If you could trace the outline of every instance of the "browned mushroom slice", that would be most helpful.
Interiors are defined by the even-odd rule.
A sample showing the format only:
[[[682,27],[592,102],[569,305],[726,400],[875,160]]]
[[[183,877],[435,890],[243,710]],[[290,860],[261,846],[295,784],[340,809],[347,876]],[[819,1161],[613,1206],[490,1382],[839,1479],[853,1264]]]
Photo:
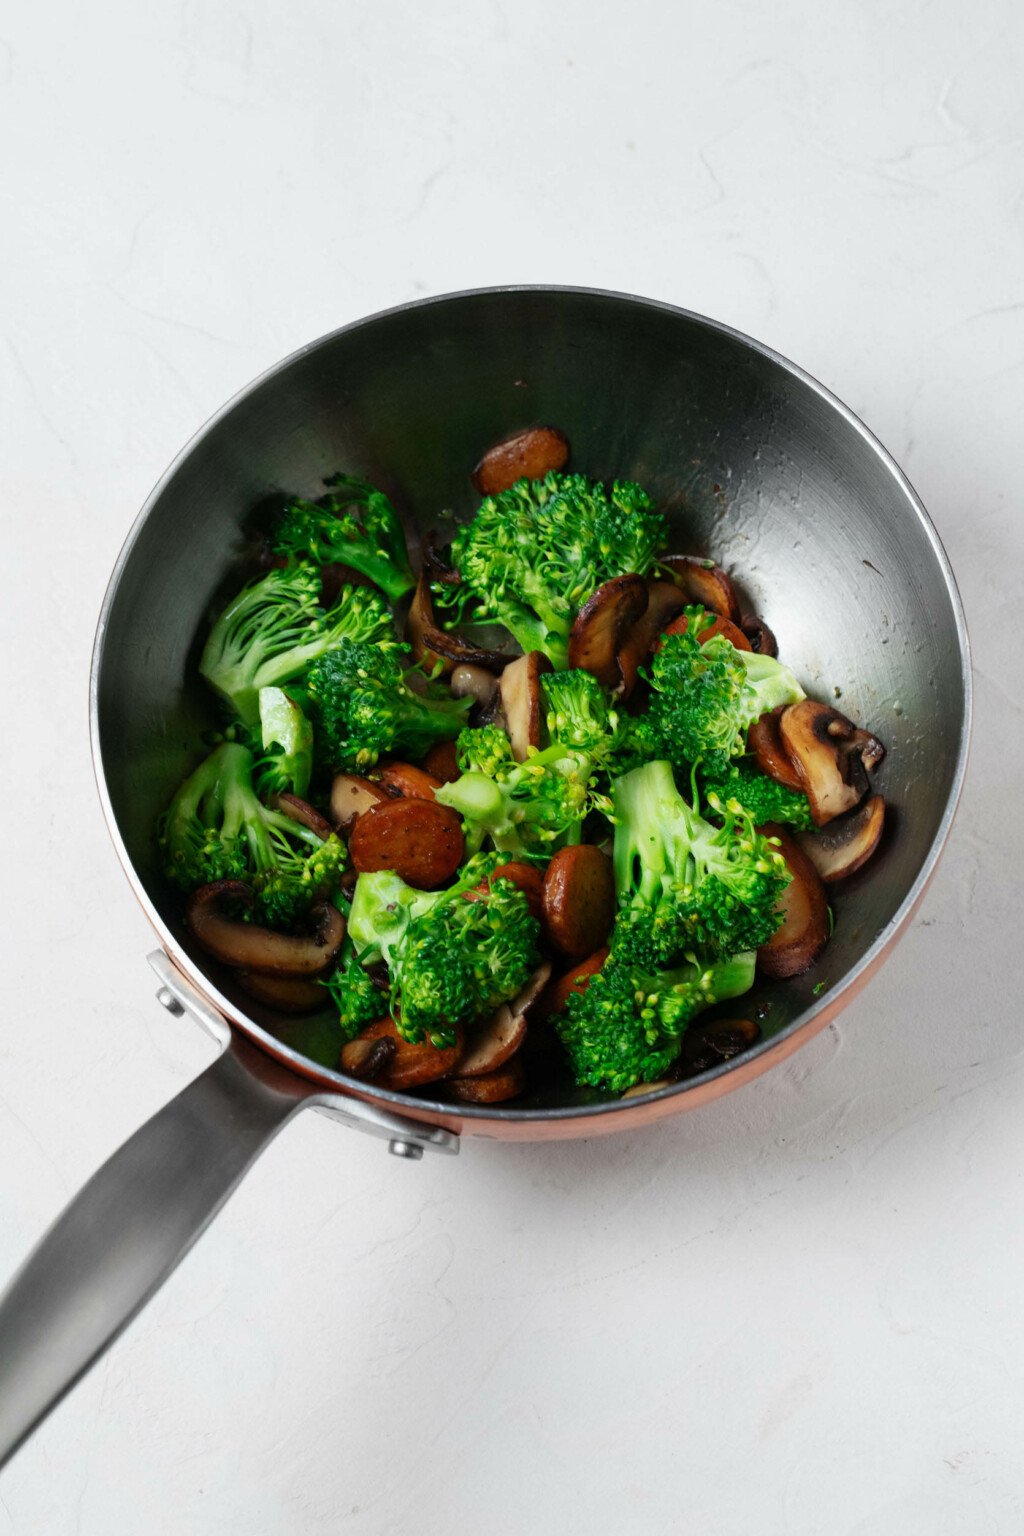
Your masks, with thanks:
[[[440,663],[443,674],[450,675],[458,664],[466,663],[485,668],[497,674],[505,667],[510,658],[503,653],[476,646],[465,640],[455,632],[443,629],[436,622],[430,588],[430,578],[425,567],[421,572],[414,597],[407,617],[405,634],[415,660],[431,669]]]
[[[622,681],[620,698],[628,698],[635,684],[639,668],[647,659],[666,626],[679,616],[686,604],[686,597],[677,586],[667,581],[648,581],[648,607],[633,629],[624,638],[619,649],[618,660]]]
[[[655,1081],[638,1083],[623,1091],[621,1098],[626,1099],[635,1098],[654,1093],[675,1085],[675,1080],[671,1078],[663,1078]]]
[[[752,652],[774,658],[778,658],[778,645],[774,633],[762,619],[755,615],[745,615],[738,625],[748,640]]]
[[[768,822],[761,830],[767,835],[777,839],[792,878],[779,900],[778,908],[783,914],[782,923],[771,939],[757,951],[757,965],[764,975],[778,979],[791,977],[805,970],[815,961],[828,940],[830,928],[828,903],[823,884],[814,866],[793,838],[781,827]]]
[[[330,808],[332,819],[339,830],[348,833],[359,816],[387,797],[382,788],[365,778],[355,775],[342,773],[335,776],[331,787]]]
[[[883,796],[874,795],[855,811],[829,823],[826,829],[815,834],[805,833],[798,834],[799,845],[815,867],[824,884],[833,884],[845,878],[861,868],[877,848],[884,826],[885,806]]]
[[[552,670],[550,660],[543,652],[534,651],[513,660],[503,671],[499,685],[501,706],[513,755],[520,762],[525,761],[530,747],[540,747],[544,725],[544,704],[540,679],[542,674]]]
[[[498,679],[493,673],[478,665],[466,663],[459,663],[452,672],[450,678],[450,688],[453,696],[460,698],[467,697],[472,698],[477,706],[485,706],[491,702],[498,687]]]
[[[318,980],[301,977],[277,975],[263,975],[255,972],[239,971],[236,978],[243,990],[260,1002],[281,1012],[291,1014],[307,1013],[324,1007],[328,1001],[328,994]]]
[[[346,927],[344,918],[333,904],[327,903],[312,908],[308,917],[309,932],[298,935],[287,935],[227,916],[223,909],[227,902],[252,907],[252,893],[246,883],[236,880],[221,880],[202,887],[189,898],[185,914],[186,923],[200,945],[224,964],[235,968],[272,975],[306,977],[318,975],[334,960],[342,944]]]
[[[570,633],[568,649],[568,667],[590,671],[604,687],[620,691],[625,683],[618,654],[627,637],[642,618],[648,606],[648,587],[643,578],[634,573],[613,578],[598,588],[577,615]]]
[[[483,455],[471,474],[473,485],[482,496],[495,495],[509,488],[521,478],[538,479],[551,472],[562,469],[568,460],[570,443],[562,432],[550,426],[539,426],[519,431],[489,448]]]
[[[503,1005],[481,1028],[471,1034],[465,1053],[459,1064],[459,1076],[465,1078],[487,1074],[503,1066],[518,1050],[526,1036],[527,1022],[523,1014],[515,1014],[508,1005]]]
[[[800,786],[808,796],[812,817],[819,826],[852,809],[861,801],[868,787],[866,765],[875,766],[884,753],[881,743],[868,732],[860,730],[833,707],[808,699],[784,708],[779,718],[779,733],[782,746],[801,781]]]
[[[748,750],[754,754],[761,772],[788,788],[803,791],[803,782],[789,758],[782,744],[779,727],[780,716],[788,706],[781,705],[763,715],[750,726],[748,733]]]
[[[359,1037],[343,1046],[339,1063],[342,1070],[364,1081],[374,1080],[381,1074],[394,1058],[396,1051],[395,1040],[387,1034],[375,1039]]]
[[[525,1086],[525,1072],[520,1055],[515,1055],[502,1068],[481,1076],[452,1078],[446,1086],[450,1095],[461,1102],[484,1104],[493,1104],[506,1101],[520,1094]]]
[[[401,1037],[392,1018],[388,1016],[368,1025],[355,1040],[349,1042],[341,1049],[341,1070],[357,1072],[367,1059],[366,1042],[391,1041],[394,1050],[375,1079],[389,1089],[401,1091],[438,1080],[450,1074],[457,1065],[462,1053],[462,1030],[456,1030],[456,1041],[451,1047],[437,1048],[428,1041],[413,1045]]]
[[[335,832],[332,826],[315,808],[302,798],[289,792],[280,792],[272,799],[276,809],[297,823],[304,826],[325,841]]]
[[[712,561],[684,555],[662,556],[658,565],[667,569],[676,585],[680,587],[690,604],[699,604],[708,610],[737,622],[740,618],[739,605],[734,586],[726,573]]]

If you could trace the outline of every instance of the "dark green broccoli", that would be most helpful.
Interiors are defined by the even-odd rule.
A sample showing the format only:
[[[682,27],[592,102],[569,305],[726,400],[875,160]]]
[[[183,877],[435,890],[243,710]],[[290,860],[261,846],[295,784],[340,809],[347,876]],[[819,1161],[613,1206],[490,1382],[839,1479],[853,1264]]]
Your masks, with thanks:
[[[387,495],[360,479],[339,473],[323,482],[332,490],[315,502],[302,499],[291,500],[284,510],[273,538],[274,553],[321,564],[344,563],[371,579],[394,604],[415,586],[402,525]]]
[[[654,657],[648,674],[652,692],[647,718],[660,748],[658,755],[667,758],[678,771],[689,771],[698,763],[718,777],[725,773],[730,759],[744,752],[746,731],[755,720],[778,705],[797,702],[806,696],[791,671],[771,656],[739,651],[720,633],[701,644],[700,634],[710,620],[702,608],[689,608],[686,632],[665,636]]]
[[[346,847],[335,834],[324,840],[307,827],[260,803],[253,785],[253,754],[239,743],[226,743],[217,748],[183,783],[161,821],[159,840],[167,875],[186,892],[217,879],[242,879],[253,889],[253,918],[274,927],[289,928],[301,919],[312,904],[336,890],[347,860]]]
[[[240,719],[252,728],[259,718],[259,689],[298,679],[311,664],[345,637],[368,643],[384,640],[394,634],[391,616],[385,600],[370,587],[343,587],[330,611],[319,606],[320,574],[314,565],[300,564],[284,569],[274,569],[242,589],[215,621],[200,659],[200,673]]]
[[[415,1044],[427,1037],[438,1047],[454,1043],[456,1026],[484,1017],[519,992],[538,962],[539,925],[530,913],[526,897],[509,879],[493,877],[495,857],[471,858],[452,888],[430,893],[414,890],[390,872],[359,875],[353,899],[349,932],[363,962],[382,956],[391,974],[392,1015],[402,1036]]]
[[[679,1054],[685,1029],[696,1015],[713,1004],[742,994],[753,985],[755,957],[750,951],[710,962],[697,951],[678,954],[673,964],[658,967],[651,958],[662,953],[662,938],[641,931],[655,922],[652,909],[621,913],[613,931],[609,959],[583,992],[571,994],[555,1025],[579,1084],[620,1092],[640,1082],[651,1082],[662,1076]]]
[[[705,798],[713,790],[724,803],[734,799],[748,812],[755,826],[761,827],[768,822],[787,824],[799,830],[813,830],[814,824],[807,796],[801,791],[791,789],[759,771],[751,760],[741,759],[732,764],[724,776],[698,775],[701,791]]]
[[[666,538],[666,524],[645,491],[633,482],[615,481],[610,490],[582,475],[553,472],[538,480],[521,480],[502,493],[485,498],[471,522],[458,530],[452,542],[452,561],[462,578],[459,586],[436,586],[436,602],[457,622],[499,623],[509,630],[525,651],[542,650],[558,668],[567,666],[569,630],[578,611],[598,587],[614,576],[631,572],[647,574]]]
[[[268,796],[286,791],[305,798],[309,787],[313,762],[313,729],[297,702],[279,687],[264,687],[259,690],[259,713],[263,753],[255,760],[254,781],[260,795]]]
[[[347,1041],[355,1038],[365,1027],[387,1015],[390,1006],[385,993],[373,980],[357,959],[351,938],[347,936],[335,969],[324,983],[337,1009],[343,1040]]]
[[[472,701],[468,698],[454,698],[447,687],[432,684],[416,669],[403,670],[402,662],[409,648],[395,643],[378,645],[345,639],[313,664],[306,679],[307,696],[316,732],[317,755],[335,771],[365,771],[386,751],[421,759],[435,742],[456,738],[464,727]]]
[[[501,748],[502,733],[493,727],[463,731],[458,743],[460,765],[467,765],[459,778],[435,791],[435,800],[456,810],[463,818],[463,829],[468,849],[477,851],[487,838],[500,852],[522,857],[551,856],[558,848],[580,842],[583,821],[592,809],[602,809],[605,803],[592,784],[593,764],[587,755],[556,742],[519,763],[514,758],[506,738]]]
[[[669,763],[655,760],[619,779],[612,790],[615,831],[613,859],[620,902],[657,910],[679,949],[689,944],[720,958],[760,947],[775,933],[781,917],[776,905],[790,878],[784,859],[770,841],[756,832],[751,816],[736,800],[725,801],[711,790],[707,800],[724,824],[715,827],[698,815],[678,793]]]

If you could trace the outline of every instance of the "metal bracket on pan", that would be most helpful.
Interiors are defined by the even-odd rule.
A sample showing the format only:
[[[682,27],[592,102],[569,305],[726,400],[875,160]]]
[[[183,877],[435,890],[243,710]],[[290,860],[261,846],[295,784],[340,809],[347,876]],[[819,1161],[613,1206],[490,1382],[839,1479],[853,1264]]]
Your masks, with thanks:
[[[386,1140],[390,1153],[417,1161],[426,1150],[453,1155],[459,1152],[459,1135],[440,1127],[433,1127],[381,1109],[362,1100],[310,1086],[310,1097],[315,1108],[352,1128]],[[158,948],[146,957],[159,980],[158,1001],[174,1016],[188,1016],[208,1034],[223,1051],[232,1040],[232,1026],[180,973],[163,950]]]

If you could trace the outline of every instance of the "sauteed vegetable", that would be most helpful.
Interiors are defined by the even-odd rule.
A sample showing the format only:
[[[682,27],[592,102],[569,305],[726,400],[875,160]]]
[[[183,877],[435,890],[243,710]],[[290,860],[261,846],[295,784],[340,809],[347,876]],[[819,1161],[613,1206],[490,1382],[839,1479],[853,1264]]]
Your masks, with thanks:
[[[342,1070],[394,1089],[431,1088],[459,1102],[500,1103],[567,1071],[582,1090],[616,1094],[715,1065],[759,1038],[752,1019],[697,1016],[750,991],[757,971],[781,980],[813,965],[832,931],[827,889],[861,867],[878,846],[885,820],[882,796],[866,795],[883,746],[832,707],[807,698],[763,621],[742,613],[732,580],[711,561],[667,550],[667,522],[643,487],[626,480],[606,485],[566,468],[569,443],[555,428],[524,431],[486,453],[472,476],[484,499],[444,549],[428,547],[415,576],[399,517],[385,493],[349,475],[334,475],[320,500],[293,499],[279,512],[261,551],[263,567],[213,621],[198,667],[225,715],[216,745],[177,791],[157,830],[167,876],[187,894],[186,921],[197,941],[259,1001],[286,1014],[330,1009]]]

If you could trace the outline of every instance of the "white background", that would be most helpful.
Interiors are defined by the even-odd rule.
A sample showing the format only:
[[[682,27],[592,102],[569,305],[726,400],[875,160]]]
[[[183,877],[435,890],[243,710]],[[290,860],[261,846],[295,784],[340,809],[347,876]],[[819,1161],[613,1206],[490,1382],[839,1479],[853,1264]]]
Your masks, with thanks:
[[[681,303],[746,329],[811,369],[866,418],[903,464],[931,511],[961,581],[975,647],[978,716],[972,774],[944,864],[909,935],[867,994],[789,1065],[718,1105],[636,1137],[560,1146],[467,1145],[459,1159],[400,1164],[374,1142],[307,1115],[274,1145],[179,1272],[0,1478],[0,1536],[451,1532],[693,1533],[697,1536],[1013,1536],[1024,1528],[1021,973],[1021,441],[1024,418],[1024,24],[1014,0],[830,3],[445,4],[65,2],[9,6],[0,20],[3,749],[8,787],[3,843],[3,1030],[0,1039],[0,1271],[7,1274],[91,1169],[211,1057],[203,1037],[158,1009],[144,958],[152,940],[106,840],[87,757],[86,680],[93,625],[109,570],[138,504],[183,441],[232,392],[296,345],[361,314],[420,295],[499,281],[561,281],[625,289]]]

